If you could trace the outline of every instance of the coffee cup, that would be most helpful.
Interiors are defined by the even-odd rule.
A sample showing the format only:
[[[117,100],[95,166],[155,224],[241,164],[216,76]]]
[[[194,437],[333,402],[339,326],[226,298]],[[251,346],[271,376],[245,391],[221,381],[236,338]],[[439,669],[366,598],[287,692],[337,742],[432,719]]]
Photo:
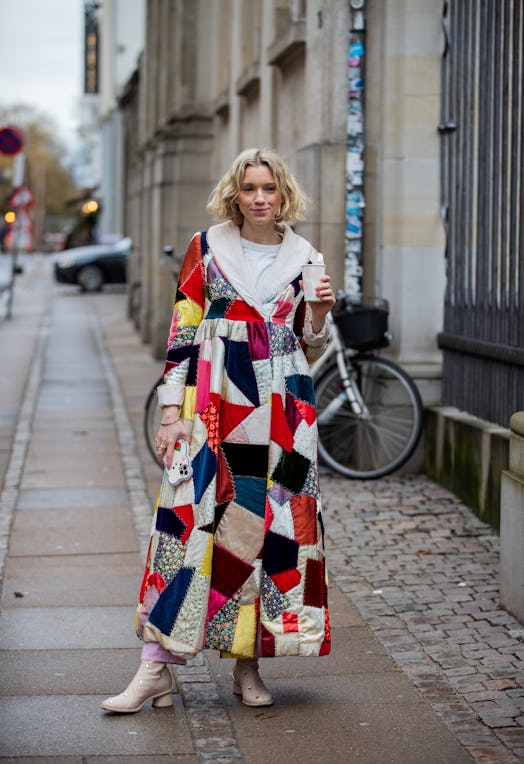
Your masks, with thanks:
[[[304,298],[306,301],[313,302],[317,302],[321,301],[316,293],[316,289],[321,283],[321,278],[325,273],[325,265],[320,263],[314,264],[310,263],[302,266],[302,275]]]

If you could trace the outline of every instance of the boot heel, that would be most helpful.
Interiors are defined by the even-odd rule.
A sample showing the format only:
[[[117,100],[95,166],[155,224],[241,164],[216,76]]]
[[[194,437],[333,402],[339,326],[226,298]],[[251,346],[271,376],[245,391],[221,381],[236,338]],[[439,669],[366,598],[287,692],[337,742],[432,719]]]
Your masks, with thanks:
[[[239,682],[235,679],[237,678],[233,678],[233,694],[241,696],[242,695],[242,691]]]
[[[172,691],[170,690],[169,692],[156,698],[154,698],[152,704],[154,708],[167,708],[173,706],[173,702]]]

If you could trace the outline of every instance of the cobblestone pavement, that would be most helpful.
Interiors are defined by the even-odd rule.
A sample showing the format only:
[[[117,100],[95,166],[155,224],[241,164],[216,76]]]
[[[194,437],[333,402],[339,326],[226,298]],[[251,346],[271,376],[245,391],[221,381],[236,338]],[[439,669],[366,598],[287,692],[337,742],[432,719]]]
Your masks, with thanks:
[[[362,617],[395,661],[474,758],[483,764],[524,760],[524,627],[500,607],[498,578],[499,556],[499,536],[480,520],[451,493],[420,475],[361,482],[325,475],[322,480],[324,514],[328,540],[328,562],[338,585],[356,605]]]

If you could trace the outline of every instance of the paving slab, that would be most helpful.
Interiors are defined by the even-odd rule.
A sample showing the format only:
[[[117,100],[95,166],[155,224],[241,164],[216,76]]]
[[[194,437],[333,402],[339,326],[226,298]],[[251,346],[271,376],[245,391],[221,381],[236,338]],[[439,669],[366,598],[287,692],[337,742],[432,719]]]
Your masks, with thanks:
[[[16,422],[18,411],[17,407],[6,407],[4,402],[4,405],[0,406],[0,431],[8,430],[6,431],[12,430]]]
[[[136,605],[138,593],[137,583],[141,578],[143,571],[136,552],[114,554],[112,548],[109,554],[69,554],[46,556],[26,556],[15,557],[12,552],[6,563],[1,598],[2,607],[18,608],[29,607],[65,607],[77,605],[80,601],[85,606]]]
[[[74,509],[44,509],[34,510],[28,509],[16,513],[12,530],[9,550],[11,556],[44,555],[69,555],[73,553],[82,554],[90,553],[95,554],[137,551],[136,535],[130,522],[127,510],[119,507],[101,507],[83,506],[75,507],[75,492],[71,491],[71,500]],[[42,534],[42,527],[46,527],[46,533]]]
[[[308,732],[313,717],[322,729],[327,725],[339,725],[342,719],[352,719],[364,723],[372,723],[379,709],[381,716],[385,713],[397,714],[401,710],[406,719],[410,718],[410,727],[415,708],[420,708],[422,715],[434,719],[434,715],[406,677],[392,665],[390,671],[378,673],[353,674],[349,676],[327,676],[323,682],[316,676],[299,675],[294,679],[287,677],[281,679],[272,677],[270,683],[275,705],[267,709],[256,709],[257,724],[253,724],[251,709],[243,705],[238,697],[232,694],[229,676],[222,676],[217,683],[222,688],[224,701],[236,726],[252,735],[270,734],[279,728],[284,717],[288,726]],[[436,728],[441,728],[441,721],[435,719]],[[383,707],[391,707],[387,713]]]
[[[158,754],[153,755],[133,755],[132,760],[133,764],[157,764],[179,762],[182,764],[200,764],[200,759],[197,755],[183,754],[168,754],[164,755]],[[101,764],[101,760],[99,756],[93,757],[89,756],[71,757],[53,756],[52,760],[52,764]],[[47,764],[48,760],[41,757],[24,757],[0,757],[0,764]],[[105,755],[103,758],[103,764],[127,764],[130,760],[129,756],[117,756]],[[222,763],[226,764],[225,759]]]
[[[89,387],[84,385],[68,394],[64,394],[63,382],[45,383],[39,392],[38,405],[40,411],[54,412],[58,410],[62,412],[69,411],[74,412],[77,417],[88,417],[92,411],[99,415],[102,411],[110,415],[109,405],[110,401],[107,391]]]
[[[351,722],[337,729],[327,728],[317,735],[312,731],[317,720],[310,719],[309,733],[298,734],[292,727],[278,736],[278,742],[273,738],[247,736],[239,739],[239,745],[244,764],[267,764],[268,760],[276,764],[302,764],[306,762],[325,762],[331,764],[360,764],[364,761],[379,764],[471,764],[472,759],[458,744],[451,741],[443,744],[440,732],[429,727],[415,738],[410,729],[403,732],[398,723],[398,715],[394,718],[387,718],[380,707],[375,711],[379,720],[375,725],[364,726],[360,723]]]
[[[115,755],[115,740],[118,740],[118,754],[124,758],[142,754],[194,754],[193,744],[184,719],[181,698],[174,694],[174,709],[153,709],[150,705],[139,714],[127,715],[115,715],[93,710],[105,699],[103,695],[47,695],[30,697],[0,697],[0,714],[2,721],[0,732],[0,755],[5,756],[15,756],[19,754],[44,757],[85,755],[96,756]]]
[[[32,430],[35,435],[44,432],[48,438],[50,428],[54,434],[57,430],[63,438],[69,432],[77,435],[81,433],[86,434],[95,433],[97,437],[104,439],[113,436],[113,441],[116,441],[116,433],[111,414],[106,411],[90,412],[88,417],[83,411],[79,417],[75,416],[75,412],[58,410],[52,411],[38,410],[33,421]]]
[[[77,449],[63,447],[59,455],[55,452],[44,451],[33,447],[30,442],[23,476],[27,479],[37,473],[53,474],[55,481],[51,487],[56,487],[56,472],[61,468],[62,479],[72,472],[78,475],[84,475],[89,482],[94,474],[98,479],[105,480],[106,474],[114,474],[114,480],[113,487],[124,486],[124,480],[120,455],[115,448],[111,453],[101,453],[94,447],[89,453],[89,460],[80,458],[83,454],[79,454]]]
[[[28,459],[29,468],[24,468],[22,483],[23,490],[39,490],[51,488],[59,484],[65,488],[89,487],[106,488],[119,487],[123,481],[123,472],[120,460],[112,456],[108,456],[107,464],[86,464],[87,460],[83,460],[76,457],[76,464],[71,464],[68,469],[65,463],[66,459],[56,459],[53,469],[42,467],[38,468],[32,463],[30,453]]]
[[[319,677],[301,676],[293,680],[271,678],[270,685],[276,704],[268,709],[247,709],[232,692],[229,679],[219,681],[243,757],[246,762],[261,762],[269,760],[277,762],[326,761],[333,762],[355,762],[363,760],[381,762],[410,762],[414,764],[464,764],[472,762],[469,754],[450,736],[443,734],[443,725],[428,705],[421,703],[419,695],[408,680],[401,677],[395,669],[392,673],[381,672]]]
[[[338,627],[364,627],[365,623],[356,609],[336,585],[331,581],[328,585],[328,593],[330,609],[330,615]],[[378,645],[377,640],[372,641]]]
[[[30,454],[43,453],[49,456],[54,456],[58,462],[63,456],[74,454],[80,458],[92,455],[114,454],[118,448],[118,442],[114,431],[103,432],[100,428],[94,428],[90,422],[73,424],[68,424],[67,429],[61,428],[58,423],[54,431],[54,438],[50,441],[48,424],[42,429],[33,429],[29,446]]]
[[[369,638],[369,630],[342,628],[334,628],[334,648],[329,656],[325,656],[320,660],[289,657],[260,661],[261,673],[268,685],[272,688],[274,680],[289,680],[291,684],[303,677],[316,677],[321,681],[329,682],[331,678],[345,675],[349,678],[358,674],[382,674],[396,672],[397,668],[380,644]],[[210,651],[206,656],[215,678],[227,687],[232,682],[231,675],[234,663],[230,660],[221,658]]]
[[[59,649],[11,650],[0,653],[0,659],[2,666],[2,695],[14,696],[53,695],[103,695],[108,696],[115,693],[117,688],[125,687],[129,681],[131,668],[137,665],[140,658],[140,643],[136,639],[134,648]],[[99,711],[93,707],[93,713]]]
[[[127,606],[119,607],[85,607],[81,606],[74,608],[8,608],[3,611],[0,621],[0,642],[3,650],[93,649],[101,646],[117,649],[137,647],[137,639],[133,626],[136,607]],[[134,674],[134,665],[129,673]]]
[[[133,764],[159,764],[177,762],[181,764],[199,764],[201,760],[198,756],[185,754],[174,754],[162,755],[158,754],[153,756],[138,756],[134,755],[132,760]],[[123,757],[117,756],[104,756],[104,764],[124,764]],[[100,764],[100,759],[88,756],[83,759],[82,764]],[[228,764],[227,759],[222,759],[223,764]],[[54,758],[52,763],[55,764]],[[237,764],[237,759],[234,764]]]
[[[0,756],[0,764],[44,764],[44,759],[38,756],[32,757],[23,756],[19,757],[6,757]],[[83,757],[53,756],[53,764],[84,764],[84,760]]]
[[[77,486],[73,491],[71,487],[64,488],[60,487],[39,489],[21,489],[17,504],[17,510],[32,510],[61,508],[65,509],[73,507],[78,508],[126,506],[128,499],[127,489],[118,487],[108,488]]]

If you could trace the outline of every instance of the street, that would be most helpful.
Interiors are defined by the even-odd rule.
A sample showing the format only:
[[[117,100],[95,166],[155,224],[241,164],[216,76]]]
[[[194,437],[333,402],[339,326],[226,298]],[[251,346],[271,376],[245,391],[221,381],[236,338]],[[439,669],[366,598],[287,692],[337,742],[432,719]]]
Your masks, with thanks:
[[[126,316],[126,295],[118,289],[90,296],[53,284],[49,256],[33,255],[16,285],[11,320],[0,320],[0,444],[0,565],[2,572],[0,631],[0,762],[128,762],[206,762],[366,764],[507,764],[524,760],[524,627],[498,606],[498,536],[446,490],[422,476],[395,476],[377,481],[355,482],[324,472],[321,477],[330,583],[333,646],[331,656],[315,659],[284,658],[261,662],[261,672],[276,700],[271,708],[246,708],[231,692],[231,662],[207,651],[185,667],[177,667],[174,709],[152,710],[150,703],[138,714],[114,717],[98,709],[101,699],[121,691],[134,673],[141,649],[134,632],[134,612],[160,470],[147,452],[142,433],[142,409],[148,390],[161,371]]]

